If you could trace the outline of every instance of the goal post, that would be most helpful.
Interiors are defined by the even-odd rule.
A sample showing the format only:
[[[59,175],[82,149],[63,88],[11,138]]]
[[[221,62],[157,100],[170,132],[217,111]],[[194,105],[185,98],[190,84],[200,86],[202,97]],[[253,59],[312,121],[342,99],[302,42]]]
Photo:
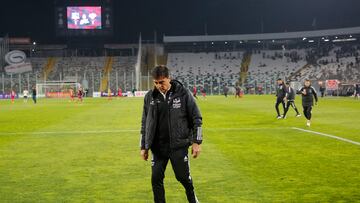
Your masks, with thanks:
[[[76,82],[60,81],[46,81],[48,82],[41,83],[37,83],[36,85],[37,95],[38,97],[55,98],[66,98],[70,97],[70,93],[72,89],[75,95],[77,91],[80,86],[80,83]]]

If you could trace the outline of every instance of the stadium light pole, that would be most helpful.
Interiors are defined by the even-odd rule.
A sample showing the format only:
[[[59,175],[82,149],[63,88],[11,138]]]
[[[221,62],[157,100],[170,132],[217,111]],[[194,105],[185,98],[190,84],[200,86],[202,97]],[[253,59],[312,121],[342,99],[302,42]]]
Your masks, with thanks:
[[[140,74],[139,86],[137,90],[138,91],[142,90],[142,73],[141,70],[139,74]]]
[[[134,72],[131,72],[131,90],[135,89],[134,88]]]

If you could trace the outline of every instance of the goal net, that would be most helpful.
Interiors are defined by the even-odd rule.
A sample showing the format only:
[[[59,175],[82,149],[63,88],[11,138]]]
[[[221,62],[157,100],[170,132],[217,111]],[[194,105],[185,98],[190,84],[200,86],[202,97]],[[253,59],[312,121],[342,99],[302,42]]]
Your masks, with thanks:
[[[71,91],[75,95],[77,91],[80,86],[80,83],[75,82],[55,81],[48,81],[45,83],[37,83],[36,85],[37,95],[38,97],[55,98],[66,98],[70,97]]]

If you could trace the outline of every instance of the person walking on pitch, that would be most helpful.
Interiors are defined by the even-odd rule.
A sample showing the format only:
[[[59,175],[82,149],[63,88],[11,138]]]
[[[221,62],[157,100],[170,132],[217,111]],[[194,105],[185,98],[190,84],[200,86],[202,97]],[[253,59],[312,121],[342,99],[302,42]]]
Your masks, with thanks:
[[[177,180],[182,184],[185,189],[188,202],[193,203],[197,203],[198,201],[194,191],[193,180],[190,174],[190,168],[188,152],[188,147],[192,145],[192,155],[194,159],[199,156],[201,150],[200,145],[202,142],[202,117],[198,107],[193,96],[179,81],[171,80],[169,76],[169,69],[165,66],[156,66],[152,72],[155,87],[146,94],[144,101],[141,130],[140,145],[141,158],[148,161],[149,149],[152,153],[151,165],[152,163],[152,175],[151,180],[154,199],[155,203],[165,203],[165,196],[164,181],[166,167],[169,161],[170,161]]]
[[[289,82],[287,82],[286,85],[286,93],[287,91],[286,98],[286,105],[283,117],[285,119],[290,106],[294,109],[296,113],[296,117],[300,117],[301,116],[295,104],[295,97],[296,93],[294,89],[291,87]]]
[[[304,115],[307,120],[306,124],[309,128],[311,124],[312,112],[312,108],[314,105],[314,98],[315,100],[315,105],[317,105],[318,99],[316,90],[311,85],[311,84],[310,80],[305,80],[304,85],[297,93],[302,95],[302,101],[303,111]]]

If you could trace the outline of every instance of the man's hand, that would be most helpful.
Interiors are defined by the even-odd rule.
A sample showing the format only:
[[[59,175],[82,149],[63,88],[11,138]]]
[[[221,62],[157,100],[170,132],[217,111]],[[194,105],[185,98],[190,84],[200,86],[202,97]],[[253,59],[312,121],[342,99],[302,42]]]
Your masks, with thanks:
[[[142,149],[140,154],[142,159],[146,161],[148,160],[148,150],[143,149],[143,151]]]
[[[200,145],[196,143],[194,143],[193,142],[192,147],[191,153],[193,158],[197,158],[199,156],[201,149]]]

